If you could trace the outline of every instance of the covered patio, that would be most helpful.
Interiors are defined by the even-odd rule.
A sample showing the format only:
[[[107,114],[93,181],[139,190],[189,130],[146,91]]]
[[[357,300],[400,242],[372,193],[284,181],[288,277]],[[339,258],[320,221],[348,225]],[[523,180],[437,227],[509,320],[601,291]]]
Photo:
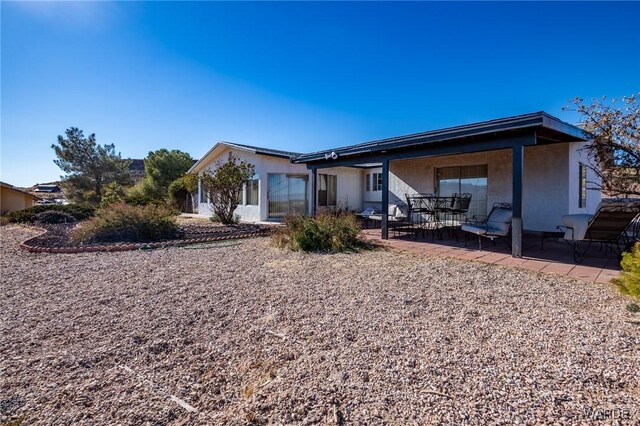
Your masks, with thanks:
[[[380,229],[366,229],[362,231],[367,239],[391,248],[407,251],[421,255],[447,257],[509,266],[541,272],[563,275],[592,282],[608,283],[611,279],[620,276],[620,266],[616,256],[611,253],[606,253],[595,246],[590,249],[582,264],[578,265],[574,262],[570,249],[567,244],[557,239],[545,239],[543,243],[539,236],[531,234],[524,234],[522,241],[524,255],[518,258],[513,257],[511,249],[501,240],[494,245],[490,243],[483,244],[482,250],[478,250],[478,240],[469,240],[466,245],[464,239],[457,239],[444,234],[443,240],[433,239],[429,236],[415,238],[407,235],[397,236],[382,240]]]
[[[450,169],[465,169],[464,173],[457,172],[457,178],[469,172],[474,179],[483,179],[484,188],[476,193],[472,202],[474,216],[486,217],[494,203],[508,203],[512,211],[510,222],[510,255],[517,259],[529,256],[522,231],[540,233],[553,231],[560,222],[562,215],[570,213],[592,213],[600,200],[600,193],[578,201],[578,171],[585,159],[578,159],[580,149],[586,141],[586,136],[581,129],[542,112],[529,114],[365,143],[331,150],[301,155],[293,159],[293,163],[304,163],[312,172],[312,194],[316,194],[318,171],[334,167],[370,168],[378,166],[381,170],[381,226],[377,233],[380,240],[389,240],[390,232],[389,206],[401,203],[408,195],[438,192],[452,191],[450,183],[439,176],[454,176]],[[448,244],[437,239],[434,243],[448,251]],[[423,246],[427,241],[413,239]]]

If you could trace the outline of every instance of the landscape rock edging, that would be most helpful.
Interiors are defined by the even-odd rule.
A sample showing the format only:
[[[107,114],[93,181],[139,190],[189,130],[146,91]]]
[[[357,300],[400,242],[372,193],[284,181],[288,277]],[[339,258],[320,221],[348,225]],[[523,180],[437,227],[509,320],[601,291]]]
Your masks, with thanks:
[[[33,253],[49,253],[72,254],[96,252],[109,252],[130,251],[142,249],[154,249],[166,247],[175,247],[185,245],[230,240],[251,238],[265,236],[269,235],[270,229],[265,229],[257,231],[247,232],[230,233],[223,235],[216,235],[185,239],[167,240],[155,242],[137,243],[117,243],[83,246],[52,246],[54,247],[30,245],[31,241],[45,234],[48,230],[36,226],[20,224],[20,226],[38,231],[43,231],[36,235],[28,238],[19,244],[20,249]]]

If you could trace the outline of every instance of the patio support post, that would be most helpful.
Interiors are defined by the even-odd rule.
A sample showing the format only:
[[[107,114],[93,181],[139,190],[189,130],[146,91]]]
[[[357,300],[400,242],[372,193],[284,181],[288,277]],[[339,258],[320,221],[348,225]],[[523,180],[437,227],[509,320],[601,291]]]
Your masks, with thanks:
[[[388,216],[389,194],[389,160],[386,159],[382,161],[382,195],[381,230],[382,234],[381,237],[384,241],[388,239]]]
[[[523,159],[524,147],[521,143],[513,146],[512,151],[512,159],[513,163],[512,170],[512,191],[513,195],[512,206],[512,256],[518,258],[522,258],[522,211],[523,201],[522,197],[523,183]]]
[[[312,168],[312,193],[311,202],[312,200],[311,215],[313,217],[315,217],[317,208],[317,168]]]

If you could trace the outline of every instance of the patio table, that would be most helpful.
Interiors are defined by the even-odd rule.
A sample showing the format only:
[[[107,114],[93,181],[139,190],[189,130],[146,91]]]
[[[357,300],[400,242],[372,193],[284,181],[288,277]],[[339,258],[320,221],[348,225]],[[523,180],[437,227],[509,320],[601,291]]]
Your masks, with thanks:
[[[442,238],[441,230],[447,227],[447,215],[451,210],[452,203],[454,197],[450,196],[437,196],[429,194],[416,194],[407,196],[407,200],[412,207],[410,212],[418,214],[418,229],[422,230],[424,235],[424,230],[431,230],[436,232],[440,241]]]

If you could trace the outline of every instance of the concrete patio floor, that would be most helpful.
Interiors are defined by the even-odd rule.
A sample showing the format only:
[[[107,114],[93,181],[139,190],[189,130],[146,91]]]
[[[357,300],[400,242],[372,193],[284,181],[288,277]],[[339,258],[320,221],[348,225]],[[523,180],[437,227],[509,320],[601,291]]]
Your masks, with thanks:
[[[437,238],[432,239],[430,234],[425,237],[420,236],[416,239],[413,235],[392,236],[392,231],[388,240],[381,240],[381,229],[366,229],[362,231],[368,239],[389,247],[429,256],[438,256],[477,261],[501,265],[505,265],[542,272],[563,275],[592,282],[608,283],[611,279],[620,275],[620,267],[615,255],[609,252],[600,251],[598,245],[592,246],[587,253],[582,264],[578,265],[574,262],[571,249],[565,242],[546,238],[544,242],[544,249],[541,249],[541,241],[539,237],[526,236],[523,241],[523,258],[515,258],[511,257],[511,249],[502,241],[497,241],[495,247],[488,239],[483,239],[482,250],[478,250],[478,242],[476,238],[470,239],[465,247],[464,236],[460,236],[458,241],[454,238],[449,238],[445,232],[442,241]]]

